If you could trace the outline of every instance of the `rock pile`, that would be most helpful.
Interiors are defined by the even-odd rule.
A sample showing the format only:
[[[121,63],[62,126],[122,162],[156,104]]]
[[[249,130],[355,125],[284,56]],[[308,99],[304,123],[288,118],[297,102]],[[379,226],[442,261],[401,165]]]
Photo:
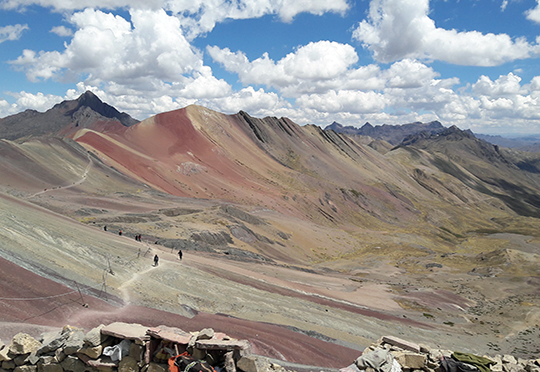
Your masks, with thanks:
[[[456,358],[457,353],[449,350],[433,349],[426,345],[416,344],[396,337],[388,336],[384,336],[364,350],[363,354],[351,365],[340,370],[342,372],[357,372],[365,370],[368,372],[396,372],[400,371],[407,372],[445,372],[446,370],[441,364],[441,360]],[[479,359],[486,358],[491,362],[488,370],[495,372],[540,372],[540,359],[528,359],[516,358],[511,355],[497,355],[491,356],[476,357]],[[482,368],[477,368],[475,365],[467,364],[468,370],[482,372]],[[458,366],[457,372],[462,371]]]
[[[283,368],[251,353],[251,346],[247,340],[237,340],[209,328],[196,332],[187,333],[181,329],[163,326],[153,327],[117,322],[106,326],[102,324],[86,333],[81,329],[65,326],[60,331],[43,333],[37,340],[26,333],[16,334],[8,345],[0,341],[0,372],[165,372],[169,371],[168,362],[169,358],[180,354],[186,351],[196,359],[204,360],[214,367],[216,372],[254,372],[269,371],[286,372]]]

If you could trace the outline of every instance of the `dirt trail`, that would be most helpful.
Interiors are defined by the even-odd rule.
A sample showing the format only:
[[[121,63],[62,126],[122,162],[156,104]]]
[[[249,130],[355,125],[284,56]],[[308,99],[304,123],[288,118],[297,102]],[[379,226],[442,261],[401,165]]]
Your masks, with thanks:
[[[91,157],[87,154],[88,159],[89,161],[84,171],[79,180],[76,181],[71,184],[63,186],[62,185],[56,186],[52,188],[48,188],[38,192],[26,197],[26,199],[30,199],[46,193],[51,191],[55,191],[68,189],[79,185],[83,183],[86,179],[90,170],[93,165],[93,161]]]

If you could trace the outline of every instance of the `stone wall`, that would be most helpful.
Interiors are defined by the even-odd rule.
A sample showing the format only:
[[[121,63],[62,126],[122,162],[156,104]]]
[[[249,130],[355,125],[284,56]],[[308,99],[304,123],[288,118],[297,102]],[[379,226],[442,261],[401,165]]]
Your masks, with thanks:
[[[102,325],[87,332],[69,325],[55,332],[44,333],[36,339],[25,333],[18,333],[7,345],[0,341],[0,372],[155,372],[169,372],[167,359],[186,351],[194,357],[206,361],[215,368],[217,372],[259,372],[263,369],[284,372],[283,368],[251,353],[251,346],[247,340],[237,340],[211,329],[188,333],[180,329],[162,326],[156,327],[147,327],[137,324],[130,324],[117,322],[106,326]]]

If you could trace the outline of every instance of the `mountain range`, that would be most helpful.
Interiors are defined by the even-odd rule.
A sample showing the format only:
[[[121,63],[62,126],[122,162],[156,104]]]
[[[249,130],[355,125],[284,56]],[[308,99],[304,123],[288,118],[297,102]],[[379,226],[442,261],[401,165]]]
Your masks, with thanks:
[[[137,121],[87,92],[76,100],[62,102],[44,113],[26,111],[0,120],[0,192],[2,208],[0,236],[7,244],[0,257],[67,286],[75,280],[93,288],[103,284],[107,272],[110,294],[128,302],[188,316],[203,312],[279,324],[358,349],[379,331],[390,332],[396,324],[408,323],[407,335],[419,342],[446,335],[441,343],[450,347],[469,342],[471,350],[479,351],[520,349],[523,356],[537,351],[527,342],[535,335],[540,310],[537,292],[540,257],[540,154],[500,148],[455,127],[446,128],[437,122],[374,127],[367,123],[359,129],[333,124],[324,129],[314,125],[301,126],[286,118],[256,118],[243,111],[230,116],[195,105]],[[150,252],[164,257],[164,264],[150,272],[141,261],[127,260]],[[174,262],[170,252],[183,249],[190,264]],[[134,240],[126,242],[125,238],[143,235],[144,253]],[[325,308],[333,313],[328,319],[320,314]],[[276,305],[265,303],[264,297],[272,298]]]

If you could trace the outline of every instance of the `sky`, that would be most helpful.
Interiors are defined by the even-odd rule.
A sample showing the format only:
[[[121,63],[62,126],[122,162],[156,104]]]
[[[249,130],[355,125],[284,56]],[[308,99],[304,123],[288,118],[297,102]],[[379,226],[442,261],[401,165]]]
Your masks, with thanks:
[[[104,101],[140,120],[156,114],[195,104],[228,114],[243,110],[256,117],[287,117],[299,124],[315,124],[324,127],[334,122],[360,127],[368,121],[373,125],[437,121],[445,125],[487,134],[540,134],[540,0],[148,0],[0,0],[0,118],[30,109],[42,112],[65,99],[75,99],[87,90],[93,91]]]

